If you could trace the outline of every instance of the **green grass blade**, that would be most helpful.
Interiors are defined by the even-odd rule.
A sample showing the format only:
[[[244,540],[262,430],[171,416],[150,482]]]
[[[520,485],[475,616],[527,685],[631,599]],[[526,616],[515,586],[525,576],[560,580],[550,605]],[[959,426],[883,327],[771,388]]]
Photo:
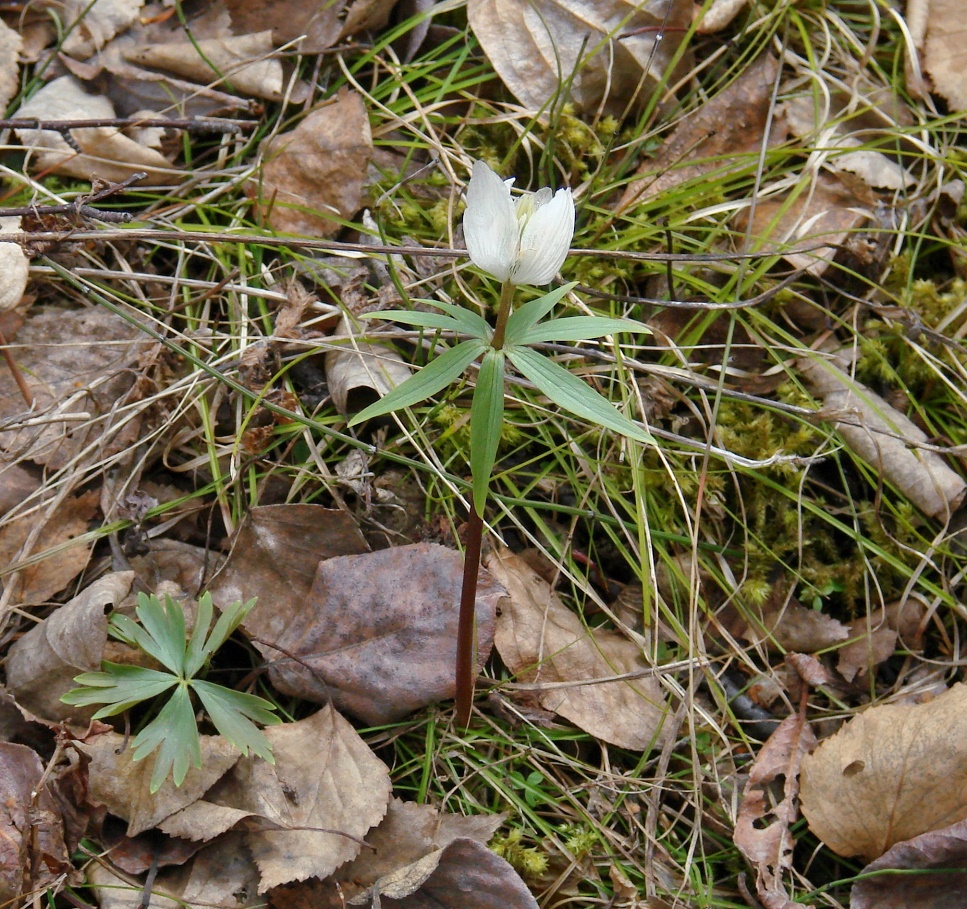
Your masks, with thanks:
[[[381,399],[363,410],[350,421],[348,425],[353,426],[371,418],[413,405],[431,396],[456,380],[473,361],[488,348],[482,340],[472,339],[460,343],[446,351],[421,370]]]
[[[507,351],[507,355],[515,367],[532,382],[554,403],[563,409],[613,431],[646,444],[655,442],[653,437],[619,412],[611,403],[566,369],[535,351],[528,348],[515,348]]]
[[[621,319],[596,316],[577,316],[545,321],[536,325],[522,335],[517,344],[523,346],[552,341],[575,341],[588,340],[606,335],[627,332],[644,332],[648,329],[641,324]]]
[[[474,507],[478,514],[482,516],[501,435],[504,406],[504,389],[505,355],[503,351],[489,349],[482,361],[472,402],[470,431],[471,443],[471,463]]]
[[[577,282],[571,282],[527,303],[512,313],[508,320],[505,333],[505,344],[515,345],[521,343],[521,338],[543,318],[547,315],[563,296],[575,287]]]

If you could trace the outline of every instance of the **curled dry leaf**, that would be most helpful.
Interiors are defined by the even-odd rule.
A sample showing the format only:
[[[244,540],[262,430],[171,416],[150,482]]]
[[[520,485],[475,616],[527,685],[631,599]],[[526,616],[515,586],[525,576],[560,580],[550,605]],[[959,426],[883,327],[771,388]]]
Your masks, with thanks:
[[[339,39],[342,28],[340,15],[344,8],[344,0],[329,0],[321,4],[316,0],[263,0],[256,4],[246,0],[227,0],[226,6],[231,16],[233,29],[238,35],[270,29],[273,44],[278,46],[298,40],[297,48],[300,54],[322,54]]]
[[[850,623],[850,642],[837,651],[837,670],[848,682],[869,672],[892,655],[900,641],[907,650],[917,647],[921,621],[926,613],[926,607],[920,600],[911,597],[889,604],[884,608],[874,610],[868,617],[858,618]]]
[[[140,418],[126,412],[124,406],[136,392],[135,381],[139,330],[120,317],[101,307],[78,310],[35,306],[30,310],[11,350],[35,398],[36,407],[27,417],[25,404],[9,371],[0,369],[0,417],[5,429],[0,435],[0,451],[58,470],[74,460],[76,467],[96,463],[136,443]],[[94,440],[98,441],[95,450],[85,451]],[[23,415],[23,425],[13,418]]]
[[[326,375],[333,404],[343,416],[358,412],[409,378],[411,371],[396,351],[389,347],[355,340],[360,329],[353,319],[345,314],[341,319],[336,331],[337,336],[353,338],[351,342],[338,349],[331,349],[326,354]]]
[[[307,115],[294,130],[274,136],[263,143],[260,154],[263,160],[262,179],[258,189],[262,212],[274,230],[316,237],[330,237],[341,229],[338,219],[349,219],[360,209],[372,146],[372,140],[367,112],[362,98],[355,92],[344,90],[331,102]]]
[[[90,757],[89,778],[92,798],[107,807],[108,811],[128,822],[128,835],[133,836],[157,826],[169,816],[198,801],[239,759],[239,749],[220,736],[200,736],[202,763],[200,768],[190,765],[184,781],[179,788],[168,777],[157,792],[151,794],[150,785],[157,752],[137,762],[132,759],[128,738],[112,731],[93,736],[77,746]]]
[[[271,683],[281,692],[321,703],[329,702],[373,725],[389,722],[419,708],[453,696],[458,610],[462,578],[462,555],[437,544],[418,544],[322,561],[308,597],[293,604],[283,612],[278,606],[256,606],[243,625],[269,662]],[[503,591],[488,572],[481,568],[476,604],[478,658],[481,664],[487,659],[492,645],[496,604]]]
[[[963,720],[967,706],[967,687],[960,682],[934,700],[920,705],[877,705],[856,716],[802,761],[801,808],[813,832],[838,854],[845,856],[858,855],[871,862],[897,843],[967,818],[967,732]]]
[[[245,848],[240,833],[222,838],[179,866],[162,870],[153,880],[150,887],[151,909],[184,909],[188,907],[204,907],[211,909],[254,909],[265,905],[265,900],[257,892],[258,876],[256,868]],[[100,909],[143,909],[145,889],[131,884],[130,879],[115,875],[107,863],[91,863],[86,877],[95,891]]]
[[[88,716],[94,712],[94,708],[86,711],[60,703],[59,697],[75,686],[74,677],[81,673],[100,669],[107,637],[107,612],[127,596],[134,581],[134,571],[111,574],[96,581],[67,603],[61,606],[48,618],[31,629],[11,646],[6,661],[7,687],[20,705],[42,718],[57,721]]]
[[[747,640],[756,644],[764,643],[776,651],[818,652],[844,641],[849,637],[849,630],[846,625],[819,611],[805,607],[794,598],[780,606],[766,605],[758,615],[754,607],[747,606],[740,612],[727,607],[720,616],[734,634],[739,634]]]
[[[29,261],[21,245],[16,242],[0,242],[0,314],[14,308],[21,302],[28,281]],[[21,228],[19,217],[0,217],[0,241],[3,241],[3,235],[17,233]],[[3,51],[0,45],[0,61]],[[2,44],[2,33],[0,33],[0,44]]]
[[[953,109],[962,111],[967,110],[967,83],[964,78],[964,72],[967,67],[967,46],[964,41],[963,8],[960,0],[930,0],[926,29],[926,37],[923,53],[923,66],[932,81],[935,90],[945,98]]]
[[[325,877],[360,853],[362,837],[384,817],[392,790],[388,771],[344,718],[329,705],[305,720],[266,728],[265,733],[272,745],[275,765],[254,757],[242,758],[235,767],[206,797],[160,824],[167,834],[206,840],[223,829],[226,818],[244,826],[245,841],[260,871],[259,892],[310,876]]]
[[[521,558],[502,548],[487,558],[488,568],[509,593],[502,603],[494,642],[506,666],[523,682],[533,682],[540,705],[565,717],[587,732],[620,747],[647,752],[661,741],[667,710],[660,686],[647,672],[649,668],[637,644],[611,631],[587,628],[562,602],[550,586]],[[634,674],[631,679],[615,681],[606,680],[626,674]]]
[[[701,15],[696,25],[697,32],[701,34],[713,34],[727,27],[748,3],[750,0],[715,0],[706,8],[703,4]]]
[[[125,58],[131,63],[163,70],[203,83],[215,83],[241,94],[252,95],[270,100],[282,100],[283,76],[281,61],[273,56],[274,49],[271,31],[261,31],[253,34],[212,38],[159,45],[144,45],[132,48],[125,53]]]
[[[967,821],[960,821],[950,826],[897,844],[863,869],[850,894],[850,909],[943,909],[964,905],[967,894]]]
[[[0,20],[0,107],[5,110],[17,92],[19,84],[19,75],[20,55],[23,48],[23,38],[19,33],[11,28],[4,22]]]
[[[671,85],[690,65],[687,52],[673,73],[669,70],[692,20],[692,0],[649,0],[643,4],[622,0],[577,0],[565,3],[558,0],[470,0],[467,11],[471,28],[500,77],[515,96],[533,113],[559,103],[563,84],[578,110],[594,113],[600,108],[619,117],[629,105],[645,106],[657,84]]]
[[[798,817],[797,801],[799,770],[802,759],[815,746],[816,741],[811,729],[802,716],[795,715],[785,718],[762,747],[750,771],[748,781],[744,790],[734,833],[734,843],[756,871],[758,897],[768,909],[791,909],[795,905],[789,897],[782,881],[782,874],[792,868],[793,844],[791,828]],[[776,784],[781,784],[782,797],[776,802],[771,793]]]
[[[36,890],[40,891],[66,871],[71,870],[70,855],[64,840],[64,824],[56,803],[46,786],[40,785],[45,776],[43,763],[33,750],[23,745],[0,742],[0,902],[6,905],[19,904],[22,898]]]
[[[17,129],[17,135],[28,151],[28,159],[33,169],[60,173],[86,180],[96,178],[119,183],[137,171],[147,174],[141,185],[170,184],[181,180],[185,175],[158,152],[131,139],[115,127],[90,127],[71,130],[71,135],[82,151],[78,152],[69,145],[60,133],[49,130]],[[75,76],[66,75],[53,80],[42,88],[17,110],[15,116],[19,118],[49,120],[106,119],[115,117],[114,107],[106,97],[87,93]]]
[[[61,49],[63,53],[82,60],[100,49],[116,35],[124,31],[138,20],[145,0],[98,0],[92,4],[89,0],[58,0],[54,2],[42,1],[39,6],[53,9],[63,24],[65,35]]]
[[[965,499],[967,484],[937,453],[915,447],[928,441],[926,434],[909,419],[868,388],[849,376],[843,369],[848,363],[843,356],[834,354],[831,359],[817,357],[800,360],[800,371],[811,389],[823,399],[823,416],[831,421],[852,451],[866,462],[928,516],[939,518],[952,514]]]

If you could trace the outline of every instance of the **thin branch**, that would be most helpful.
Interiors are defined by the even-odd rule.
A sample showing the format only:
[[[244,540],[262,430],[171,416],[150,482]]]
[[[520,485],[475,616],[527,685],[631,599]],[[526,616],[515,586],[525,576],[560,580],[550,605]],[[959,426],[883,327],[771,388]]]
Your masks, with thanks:
[[[147,177],[146,172],[135,172],[121,182],[96,184],[92,192],[79,196],[74,202],[55,205],[34,205],[11,208],[0,208],[0,217],[24,216],[40,217],[50,215],[68,215],[110,223],[124,223],[132,220],[132,214],[125,212],[103,211],[93,207],[93,203],[97,203],[124,191]]]
[[[52,131],[63,134],[75,129],[109,127],[125,128],[132,127],[160,127],[185,130],[196,133],[224,133],[237,134],[247,129],[252,129],[257,125],[256,121],[219,118],[192,118],[170,119],[155,117],[124,117],[62,120],[49,120],[33,118],[14,118],[0,119],[0,129],[36,129]]]

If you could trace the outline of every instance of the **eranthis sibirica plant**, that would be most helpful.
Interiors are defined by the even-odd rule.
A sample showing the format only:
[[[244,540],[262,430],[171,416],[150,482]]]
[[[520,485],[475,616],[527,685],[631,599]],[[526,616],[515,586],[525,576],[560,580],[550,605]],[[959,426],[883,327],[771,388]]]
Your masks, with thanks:
[[[588,421],[645,444],[654,441],[650,435],[569,370],[534,348],[545,342],[582,341],[620,332],[646,332],[646,326],[628,320],[599,316],[545,317],[577,283],[566,284],[513,310],[514,290],[520,284],[546,285],[556,276],[567,256],[575,227],[575,207],[570,189],[543,189],[512,199],[511,180],[503,181],[483,161],[476,161],[468,187],[464,231],[471,262],[503,282],[494,326],[469,309],[433,300],[420,301],[443,312],[387,311],[366,314],[372,317],[464,337],[421,370],[350,421],[350,425],[419,403],[458,379],[474,361],[480,361],[470,414],[470,459],[472,490],[458,630],[456,684],[458,725],[468,723],[472,696],[474,610],[482,531],[482,518],[503,427],[505,370],[507,361],[552,403]]]

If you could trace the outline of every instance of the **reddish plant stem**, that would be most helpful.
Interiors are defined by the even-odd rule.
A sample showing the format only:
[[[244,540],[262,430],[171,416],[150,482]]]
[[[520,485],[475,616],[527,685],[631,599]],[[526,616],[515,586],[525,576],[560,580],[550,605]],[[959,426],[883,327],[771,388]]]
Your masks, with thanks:
[[[29,409],[34,406],[34,398],[30,388],[7,346],[8,343],[2,331],[0,331],[0,351]]]
[[[464,569],[458,622],[456,668],[456,725],[466,728],[469,722],[473,699],[474,677],[476,672],[475,631],[475,607],[481,552],[483,520],[471,503],[467,525]]]

